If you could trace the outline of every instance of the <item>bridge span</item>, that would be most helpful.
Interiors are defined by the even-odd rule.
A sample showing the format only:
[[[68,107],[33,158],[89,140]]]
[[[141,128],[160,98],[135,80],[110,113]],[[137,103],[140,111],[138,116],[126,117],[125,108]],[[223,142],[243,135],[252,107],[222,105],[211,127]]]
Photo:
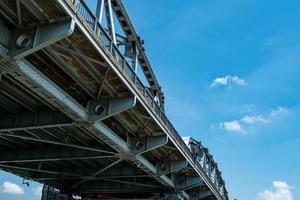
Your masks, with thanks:
[[[207,199],[228,200],[228,195],[223,178],[217,164],[208,150],[192,138],[182,138],[168,119],[164,110],[164,95],[152,69],[143,46],[143,40],[137,35],[121,0],[97,0],[97,7],[94,12],[90,10],[84,0],[0,0],[0,169],[12,173],[29,180],[33,180],[60,191],[60,199],[72,199],[73,194],[85,199]],[[144,83],[137,75],[139,71],[144,75]]]

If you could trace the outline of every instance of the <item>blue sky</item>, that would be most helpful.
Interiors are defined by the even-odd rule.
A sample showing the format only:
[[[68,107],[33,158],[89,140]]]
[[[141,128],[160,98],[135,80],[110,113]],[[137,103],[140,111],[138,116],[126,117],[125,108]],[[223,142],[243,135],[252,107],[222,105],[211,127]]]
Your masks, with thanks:
[[[299,175],[300,159],[298,148],[300,144],[300,92],[300,22],[299,1],[260,0],[220,0],[191,0],[187,1],[177,0],[125,0],[124,3],[138,33],[145,41],[145,48],[158,79],[165,93],[166,101],[166,111],[169,117],[182,136],[191,136],[199,140],[209,148],[222,171],[231,199],[236,198],[242,200],[293,200],[300,199],[300,179]],[[39,186],[34,184],[25,190],[25,194],[15,195],[3,193],[3,182],[8,181],[21,185],[21,179],[2,173],[0,179],[1,186],[0,199],[39,199],[32,192]],[[89,0],[90,5],[94,4],[95,0]]]

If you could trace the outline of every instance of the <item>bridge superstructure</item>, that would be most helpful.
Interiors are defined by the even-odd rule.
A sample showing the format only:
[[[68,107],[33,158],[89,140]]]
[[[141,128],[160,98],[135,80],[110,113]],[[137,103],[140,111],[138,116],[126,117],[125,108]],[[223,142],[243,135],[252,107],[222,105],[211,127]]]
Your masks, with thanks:
[[[164,95],[152,69],[143,46],[143,40],[137,35],[121,0],[98,0],[96,12],[92,12],[83,0],[0,0],[0,149],[0,168],[5,171],[45,184],[58,189],[67,196],[73,194],[78,195],[85,199],[97,198],[122,198],[209,199],[228,200],[228,194],[220,171],[211,154],[198,142],[189,138],[182,139],[164,112]],[[142,82],[137,74],[138,70],[142,71],[146,79],[146,83]]]

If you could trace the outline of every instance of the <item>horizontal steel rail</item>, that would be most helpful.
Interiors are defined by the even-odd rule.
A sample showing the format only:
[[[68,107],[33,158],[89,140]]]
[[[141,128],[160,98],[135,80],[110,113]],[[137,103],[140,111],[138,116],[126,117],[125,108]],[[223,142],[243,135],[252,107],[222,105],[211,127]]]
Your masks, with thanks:
[[[154,115],[163,126],[168,133],[168,135],[178,149],[184,156],[188,160],[190,164],[200,176],[216,196],[218,199],[222,199],[227,200],[228,196],[223,179],[219,176],[220,172],[216,173],[218,177],[216,179],[217,181],[213,182],[209,176],[208,172],[201,165],[196,159],[196,158],[182,139],[170,121],[169,121],[161,107],[157,104],[148,88],[144,86],[144,85],[120,51],[118,47],[113,43],[113,40],[106,31],[101,25],[98,21],[96,17],[83,0],[62,0],[70,6],[70,8],[73,12],[74,16],[78,17],[79,14],[79,20],[83,19],[85,23],[89,25],[88,31],[93,31],[92,35],[96,35],[99,40],[103,43],[106,49],[115,60],[121,67],[123,71],[123,75],[132,82],[135,86],[137,91],[143,98]]]

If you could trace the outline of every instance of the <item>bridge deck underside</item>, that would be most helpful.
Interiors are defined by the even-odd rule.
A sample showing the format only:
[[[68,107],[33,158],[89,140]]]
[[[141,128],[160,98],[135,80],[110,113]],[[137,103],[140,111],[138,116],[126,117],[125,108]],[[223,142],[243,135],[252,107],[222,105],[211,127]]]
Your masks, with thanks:
[[[1,47],[0,68],[1,75],[0,80],[0,169],[10,172],[19,176],[52,186],[68,193],[74,193],[84,195],[93,195],[99,193],[108,193],[110,197],[127,198],[149,198],[154,194],[174,192],[175,188],[175,176],[182,174],[196,176],[197,174],[189,164],[175,173],[167,173],[163,176],[157,175],[156,169],[151,171],[152,167],[166,160],[185,160],[184,156],[170,140],[164,144],[138,155],[132,154],[131,138],[167,137],[162,128],[148,111],[139,99],[132,107],[112,115],[108,115],[101,119],[100,125],[115,135],[120,141],[121,145],[116,145],[117,142],[103,136],[104,132],[96,128],[93,120],[88,120],[79,117],[75,111],[68,108],[53,94],[34,81],[18,68],[16,62],[5,54],[3,49],[10,49],[10,44],[6,47]],[[76,25],[73,33],[69,36],[23,57],[21,61],[26,63],[61,90],[61,94],[65,94],[89,115],[88,107],[91,100],[109,101],[113,99],[129,98],[133,95],[128,87],[106,60],[87,39],[85,34]],[[8,29],[13,30],[24,27],[33,27],[38,24],[57,23],[71,19],[68,14],[62,9],[57,1],[42,0],[33,6],[44,12],[38,13],[24,5],[18,6],[16,1],[3,0],[0,4],[0,18]],[[184,191],[190,194],[200,191],[206,191],[210,189],[204,184],[198,184]],[[22,11],[22,21],[18,20],[18,9]],[[216,199],[212,194],[201,199]],[[125,148],[129,148],[128,153],[121,148],[122,144],[126,144]],[[105,44],[102,44],[104,53],[110,56],[106,49]],[[112,62],[118,66],[117,61]],[[149,163],[148,167],[145,163]]]
[[[11,72],[2,75],[0,85],[0,96],[1,100],[0,109],[0,146],[1,150],[0,161],[0,169],[16,174],[22,177],[53,186],[62,190],[83,193],[112,193],[115,197],[120,193],[133,194],[137,197],[142,197],[151,194],[170,190],[150,176],[131,162],[124,159],[126,156],[107,145],[95,132],[91,131],[89,126],[76,122],[65,115],[55,108],[55,103],[51,104],[40,97],[43,90],[37,86],[29,85],[26,76]],[[112,118],[106,119],[104,123],[117,133],[121,133],[118,135],[125,138],[125,133],[134,130],[145,128],[143,123],[137,126],[132,126],[132,121],[142,123],[140,119],[137,115],[136,111],[128,111]],[[149,160],[155,163],[157,156],[167,155],[175,148],[170,145],[170,147],[155,150],[145,155]],[[28,120],[19,123],[18,121],[26,117]],[[151,124],[144,133],[145,135],[150,130]],[[82,180],[86,180],[78,185]]]

